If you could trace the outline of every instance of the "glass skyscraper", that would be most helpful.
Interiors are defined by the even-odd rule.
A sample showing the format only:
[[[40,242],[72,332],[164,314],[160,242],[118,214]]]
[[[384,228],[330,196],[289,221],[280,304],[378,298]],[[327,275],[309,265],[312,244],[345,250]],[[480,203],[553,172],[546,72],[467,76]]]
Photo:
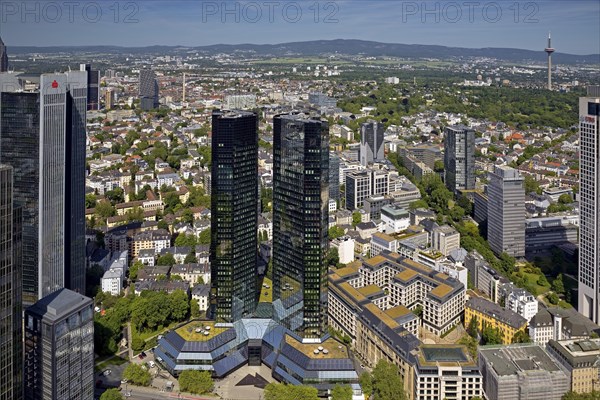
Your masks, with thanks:
[[[4,72],[8,71],[8,58],[5,45],[1,38],[0,39],[0,72]]]
[[[366,166],[377,161],[383,161],[385,157],[384,152],[384,127],[382,123],[371,120],[362,124],[361,125],[361,141],[359,151],[359,156],[361,165]]]
[[[159,107],[159,88],[158,83],[155,72],[149,69],[141,69],[139,77],[139,90],[140,106],[142,110],[148,110],[155,109]]]
[[[327,269],[324,259],[328,246],[329,153],[329,135],[327,122],[312,118],[305,114],[293,113],[274,117],[274,178],[273,201],[273,302],[275,317],[287,328],[294,331],[305,338],[320,338],[327,332]]]
[[[211,315],[219,322],[233,322],[250,315],[255,311],[257,300],[257,251],[258,197],[258,118],[255,113],[242,111],[214,111],[212,117],[211,230],[211,243],[210,250],[212,287],[211,292]]]
[[[444,161],[445,181],[446,187],[450,190],[454,192],[458,190],[470,190],[475,188],[475,159],[474,155],[475,145],[475,134],[473,129],[463,125],[451,126],[445,129],[445,139],[444,143],[445,147]]]
[[[0,400],[17,400],[22,398],[22,339],[21,286],[20,278],[21,268],[21,235],[20,210],[13,205],[13,169],[9,166],[0,164],[0,367]]]
[[[45,74],[40,77],[39,92],[18,92],[14,85],[3,84],[9,79],[0,75],[0,163],[11,165],[14,171],[14,201],[23,208],[23,300],[25,304],[31,304],[64,286],[84,294],[85,288],[85,121],[87,101],[87,77],[85,72],[76,71],[62,74]]]

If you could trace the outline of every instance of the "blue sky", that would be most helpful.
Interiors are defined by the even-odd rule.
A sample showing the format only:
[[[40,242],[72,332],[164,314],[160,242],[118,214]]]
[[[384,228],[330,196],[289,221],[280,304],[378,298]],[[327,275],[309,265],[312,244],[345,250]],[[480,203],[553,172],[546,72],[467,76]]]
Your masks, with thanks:
[[[578,54],[600,53],[600,0],[572,1],[547,0],[543,1],[454,1],[345,0],[331,1],[324,0],[292,1],[284,0],[228,1],[189,0],[185,1],[129,0],[74,0],[78,5],[69,5],[62,0],[18,1],[0,0],[0,34],[7,45],[47,46],[52,45],[118,45],[127,46],[166,45],[182,45],[189,46],[222,43],[276,43],[310,40],[347,38],[411,44],[433,44],[458,47],[507,47],[541,50],[545,47],[548,31],[552,31],[553,45],[559,52]]]

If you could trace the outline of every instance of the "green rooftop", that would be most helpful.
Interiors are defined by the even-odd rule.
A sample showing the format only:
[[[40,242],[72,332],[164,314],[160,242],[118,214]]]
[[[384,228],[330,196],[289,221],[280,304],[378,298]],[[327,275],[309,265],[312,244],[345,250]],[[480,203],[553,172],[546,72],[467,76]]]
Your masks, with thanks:
[[[175,330],[176,333],[182,337],[185,341],[200,342],[207,341],[232,328],[226,327],[215,327],[215,321],[194,321]]]

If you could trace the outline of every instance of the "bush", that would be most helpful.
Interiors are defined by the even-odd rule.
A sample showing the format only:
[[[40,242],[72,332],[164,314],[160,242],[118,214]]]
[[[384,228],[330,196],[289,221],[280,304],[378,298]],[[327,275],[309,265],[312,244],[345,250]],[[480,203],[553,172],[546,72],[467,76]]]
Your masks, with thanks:
[[[129,381],[132,384],[140,386],[149,386],[151,382],[151,374],[146,370],[139,365],[138,364],[130,363],[125,369],[123,373],[123,377]]]

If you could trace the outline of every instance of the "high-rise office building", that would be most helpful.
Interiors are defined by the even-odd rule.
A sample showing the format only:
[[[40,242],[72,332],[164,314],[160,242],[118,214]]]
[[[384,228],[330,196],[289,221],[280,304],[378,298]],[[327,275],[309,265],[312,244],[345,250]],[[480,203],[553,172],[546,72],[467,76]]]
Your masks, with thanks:
[[[490,173],[490,182],[488,186],[488,241],[491,248],[498,256],[504,252],[513,257],[525,257],[525,198],[524,181],[518,170],[505,166],[496,166],[493,173]]]
[[[339,202],[340,198],[340,179],[339,175],[340,167],[340,159],[338,155],[330,151],[329,160],[329,198]]]
[[[600,323],[600,86],[588,87],[587,97],[583,97],[579,99],[580,131],[580,190],[579,265],[578,304],[579,312],[596,323]]]
[[[327,331],[327,265],[323,262],[328,246],[329,153],[329,135],[327,122],[312,118],[301,112],[274,116],[274,176],[273,199],[273,301],[275,316],[282,324],[305,338],[321,338]]]
[[[140,108],[145,111],[155,109],[159,107],[159,88],[157,78],[155,72],[149,69],[141,69],[139,76],[139,88]]]
[[[39,91],[33,92],[20,91],[13,74],[0,74],[0,163],[12,166],[14,173],[14,201],[22,206],[23,222],[23,302],[29,305],[64,286],[81,293],[85,292],[85,132],[87,86],[86,72],[76,71],[62,74],[43,74],[39,81]]]
[[[359,158],[361,165],[366,166],[370,163],[384,160],[384,127],[382,123],[371,120],[362,124],[361,125],[361,141],[359,151]]]
[[[24,394],[24,399],[29,400],[92,400],[94,396],[94,349],[93,300],[84,296],[63,288],[43,298],[25,310]]]
[[[258,185],[258,119],[255,113],[240,111],[214,111],[212,117],[211,233],[210,255],[212,274],[211,313],[217,321],[234,322],[254,312],[257,300],[257,286],[256,282],[257,264]]]
[[[111,110],[114,106],[114,92],[111,90],[107,90],[105,93],[105,109],[107,110]]]
[[[21,285],[20,281],[21,237],[20,210],[13,205],[13,172],[12,167],[0,164],[0,366],[0,400],[14,400],[22,398],[22,343]]]
[[[7,72],[8,70],[8,61],[7,50],[5,45],[1,38],[0,39],[0,72]]]
[[[475,188],[475,159],[474,155],[475,145],[475,137],[474,130],[463,125],[448,126],[445,131],[445,148],[444,161],[445,183],[448,189],[454,192],[460,190],[470,190]]]
[[[92,70],[91,64],[80,64],[80,71],[85,71],[87,75],[87,110],[99,110],[100,106],[100,70]]]

